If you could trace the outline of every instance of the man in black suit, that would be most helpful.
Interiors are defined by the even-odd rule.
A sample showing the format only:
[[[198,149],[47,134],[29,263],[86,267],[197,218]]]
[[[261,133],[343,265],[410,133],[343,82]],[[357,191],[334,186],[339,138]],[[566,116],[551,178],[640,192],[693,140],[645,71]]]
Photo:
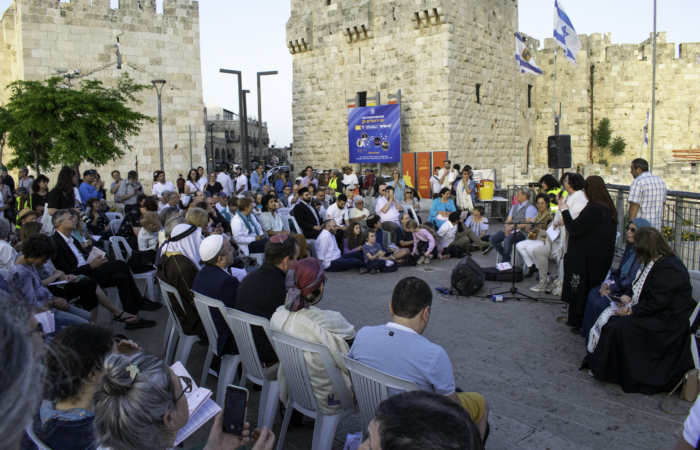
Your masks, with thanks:
[[[304,236],[308,239],[316,239],[323,229],[323,220],[316,209],[310,204],[311,200],[311,195],[307,187],[299,189],[298,193],[302,200],[293,208],[293,214],[297,222],[302,229]]]
[[[104,256],[93,260],[89,264],[86,262],[88,255],[82,246],[71,234],[77,225],[77,217],[71,215],[69,210],[57,210],[52,217],[52,221],[55,231],[52,237],[56,245],[56,256],[51,260],[55,268],[67,274],[84,275],[97,282],[102,288],[117,287],[124,312],[137,315],[139,310],[154,311],[160,308],[162,304],[149,301],[142,296],[135,283],[128,265],[122,261],[108,261]],[[139,322],[132,323],[130,329],[156,326],[155,321],[151,321],[141,318]]]
[[[196,276],[192,285],[192,291],[213,299],[222,301],[227,308],[235,308],[239,281],[227,270],[233,262],[233,250],[229,240],[221,235],[211,235],[202,241],[200,247],[200,254],[203,264]],[[212,319],[217,330],[218,337],[217,342],[217,353],[219,357],[228,354],[238,354],[235,340],[231,334],[226,320],[218,309],[210,308]]]
[[[276,235],[271,237],[265,246],[265,261],[260,267],[243,278],[238,289],[235,309],[250,314],[270,320],[272,316],[280,306],[284,305],[287,293],[285,281],[286,275],[299,257],[299,245],[296,239],[288,235]],[[276,379],[279,366],[279,360],[272,345],[263,329],[259,327],[253,327],[252,332],[259,358],[264,367],[265,376],[271,380]]]

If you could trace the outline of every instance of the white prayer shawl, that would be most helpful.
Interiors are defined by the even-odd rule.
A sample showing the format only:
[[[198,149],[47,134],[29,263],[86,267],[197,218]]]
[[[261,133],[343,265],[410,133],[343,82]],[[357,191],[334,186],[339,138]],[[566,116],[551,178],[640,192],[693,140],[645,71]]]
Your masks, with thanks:
[[[471,194],[466,191],[466,187],[468,187],[468,179],[463,178],[459,182],[455,187],[457,206],[463,211],[467,211],[472,212],[474,207],[472,201]]]
[[[559,223],[560,236],[552,244],[552,254],[555,256],[557,261],[561,261],[566,253],[568,248],[568,235],[561,216],[561,210],[559,210],[556,215],[554,221]],[[569,211],[572,219],[576,219],[588,202],[582,189],[567,196],[565,200],[569,208]]]
[[[604,310],[592,328],[589,335],[588,352],[593,353],[599,341],[602,330],[609,320],[615,313],[611,306],[610,306]],[[639,269],[637,276],[633,284],[633,296],[631,302],[626,306],[631,307],[638,303],[645,281],[655,262],[651,261],[646,267]]]
[[[336,365],[340,370],[347,387],[352,392],[352,385],[348,370],[341,355],[348,355],[349,348],[346,339],[353,339],[356,334],[354,327],[338,312],[322,310],[312,306],[293,312],[288,311],[284,306],[280,306],[272,317],[270,322],[271,328],[282,331],[303,339],[322,344],[328,349]],[[336,414],[342,411],[342,406],[338,397],[320,358],[316,355],[305,353],[306,366],[319,408],[323,414]],[[288,390],[282,365],[280,365],[277,378],[282,402],[286,404],[288,397]]]

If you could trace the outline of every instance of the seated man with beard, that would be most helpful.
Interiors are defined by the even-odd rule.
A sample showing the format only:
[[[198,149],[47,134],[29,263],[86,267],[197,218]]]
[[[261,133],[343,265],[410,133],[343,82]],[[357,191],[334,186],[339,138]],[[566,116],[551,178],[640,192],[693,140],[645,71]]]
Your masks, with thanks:
[[[293,214],[297,222],[301,228],[304,235],[307,239],[317,239],[323,229],[323,220],[319,215],[318,211],[310,204],[311,200],[311,196],[308,188],[302,188],[298,191],[301,201],[293,208]]]

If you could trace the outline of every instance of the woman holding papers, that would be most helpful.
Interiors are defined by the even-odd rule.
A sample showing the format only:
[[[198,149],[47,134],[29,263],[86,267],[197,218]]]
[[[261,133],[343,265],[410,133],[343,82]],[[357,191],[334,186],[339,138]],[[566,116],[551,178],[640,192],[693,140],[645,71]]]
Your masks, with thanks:
[[[103,368],[104,375],[98,385],[94,399],[96,441],[100,450],[165,450],[173,448],[178,440],[178,433],[186,426],[192,426],[186,394],[192,390],[193,383],[190,378],[176,375],[160,358],[142,353],[138,353],[132,356],[111,355],[105,361]],[[274,434],[266,428],[249,433],[247,421],[241,438],[223,432],[223,410],[215,417],[207,442],[191,448],[199,450],[230,449],[246,448],[248,442],[254,443],[252,450],[271,450],[274,445]]]

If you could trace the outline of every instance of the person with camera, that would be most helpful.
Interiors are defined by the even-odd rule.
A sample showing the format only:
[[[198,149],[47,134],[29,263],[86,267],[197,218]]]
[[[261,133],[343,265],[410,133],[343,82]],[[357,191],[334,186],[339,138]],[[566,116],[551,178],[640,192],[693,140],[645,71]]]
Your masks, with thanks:
[[[123,203],[123,210],[125,215],[135,208],[137,207],[137,196],[143,193],[143,188],[141,184],[138,180],[138,175],[136,171],[129,171],[126,182],[120,179],[119,183],[115,192],[115,201]]]

